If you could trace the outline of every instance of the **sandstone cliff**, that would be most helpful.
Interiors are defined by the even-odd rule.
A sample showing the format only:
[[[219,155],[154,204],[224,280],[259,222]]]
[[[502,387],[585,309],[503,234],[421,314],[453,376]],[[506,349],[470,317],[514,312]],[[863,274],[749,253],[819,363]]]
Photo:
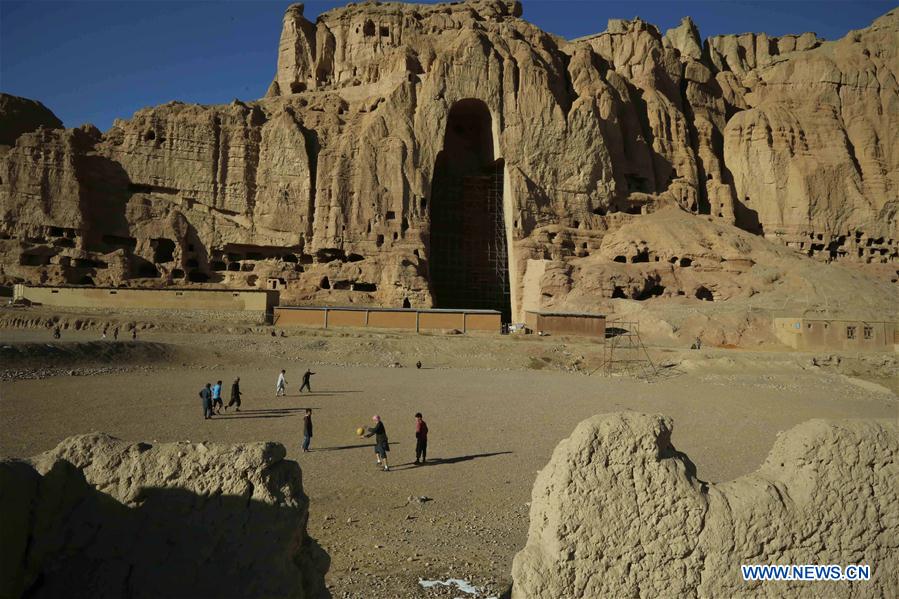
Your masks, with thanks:
[[[894,482],[899,474],[894,458],[899,450],[899,430],[895,422],[811,420],[780,435],[764,464],[756,472],[727,483],[709,484],[696,479],[694,465],[671,445],[671,420],[661,416],[622,413],[596,416],[581,423],[554,451],[551,462],[539,473],[533,493],[527,546],[514,558],[512,598],[607,597],[642,596],[669,597],[800,597],[804,596],[851,597],[897,596],[899,585],[894,574],[899,563],[899,497]],[[872,580],[863,582],[742,582],[740,564],[870,564]]]
[[[285,449],[279,444],[263,443],[235,446],[181,443],[157,445],[127,443],[104,435],[94,434],[69,438],[51,451],[34,458],[32,462],[0,461],[0,502],[5,521],[0,533],[4,550],[0,573],[0,597],[58,597],[62,596],[129,597],[191,596],[196,597],[318,597],[323,595],[327,556],[306,534],[308,507],[298,464],[285,460]]]
[[[264,99],[215,107],[172,103],[142,110],[103,133],[93,128],[40,130],[20,135],[14,147],[0,152],[0,244],[3,281],[120,285],[216,284],[238,287],[280,287],[284,302],[504,308],[517,318],[525,305],[543,305],[546,294],[526,282],[531,262],[551,260],[575,269],[575,260],[603,252],[606,236],[630,225],[637,230],[648,213],[670,205],[692,216],[687,228],[709,217],[739,238],[739,228],[817,259],[865,265],[869,274],[895,280],[899,248],[897,209],[899,152],[889,131],[899,130],[896,43],[899,13],[892,11],[870,26],[831,43],[808,34],[771,39],[763,34],[719,36],[703,42],[690,19],[664,34],[645,21],[610,21],[606,32],[567,42],[523,21],[520,3],[496,0],[475,0],[452,4],[363,3],[329,11],[310,23],[299,4],[287,9],[279,45],[277,73]],[[596,302],[612,298],[617,286],[591,280]],[[695,287],[715,285],[716,266],[695,277]],[[458,295],[465,288],[488,288],[490,297]]]
[[[3,93],[0,93],[0,145],[14,145],[17,138],[23,134],[34,131],[41,127],[49,129],[61,128],[63,124],[55,115],[40,102]]]

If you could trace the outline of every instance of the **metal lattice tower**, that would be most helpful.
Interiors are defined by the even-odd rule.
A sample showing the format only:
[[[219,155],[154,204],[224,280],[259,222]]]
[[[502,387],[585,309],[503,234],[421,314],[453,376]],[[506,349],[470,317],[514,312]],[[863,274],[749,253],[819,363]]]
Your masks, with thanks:
[[[632,376],[648,381],[659,374],[641,339],[638,322],[610,321],[608,324],[601,365],[593,371],[600,370],[605,377],[620,374]]]
[[[504,305],[510,305],[510,291],[508,269],[508,255],[506,229],[503,200],[503,168],[499,164],[490,179],[487,196],[488,204],[488,210],[492,219],[493,235],[488,244],[488,260],[495,274],[495,278],[501,290]]]

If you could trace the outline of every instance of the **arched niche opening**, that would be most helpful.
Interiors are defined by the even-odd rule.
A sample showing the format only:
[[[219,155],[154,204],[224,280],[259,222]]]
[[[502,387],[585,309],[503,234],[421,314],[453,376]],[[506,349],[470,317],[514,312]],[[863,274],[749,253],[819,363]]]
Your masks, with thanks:
[[[511,302],[509,276],[508,243],[503,205],[504,193],[504,162],[495,157],[491,114],[485,103],[475,99],[457,101],[449,112],[443,146],[436,159],[430,197],[429,269],[431,290],[435,306],[441,308],[491,309],[501,311],[505,322],[511,321]]]

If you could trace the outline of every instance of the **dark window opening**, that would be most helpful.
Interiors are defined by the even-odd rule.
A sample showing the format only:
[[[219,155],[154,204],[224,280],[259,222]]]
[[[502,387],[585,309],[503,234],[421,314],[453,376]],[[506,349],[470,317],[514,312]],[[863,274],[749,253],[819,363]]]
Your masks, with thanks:
[[[386,26],[381,26],[380,29],[380,36],[383,37],[389,37],[389,28]]]
[[[321,279],[319,286],[322,289],[330,289],[331,287],[330,282],[327,276]]]
[[[352,289],[352,283],[349,281],[342,280],[340,281],[335,281],[332,286],[334,290],[348,290]]]
[[[286,254],[282,256],[282,261],[289,263],[298,263],[298,259],[296,255],[292,254]]]
[[[386,220],[394,220],[396,217],[395,212],[393,211],[387,211],[386,214]]]
[[[356,262],[363,261],[364,257],[360,255],[355,253],[350,253],[352,254],[347,255],[346,260],[348,262]]]
[[[366,37],[370,37],[375,35],[375,25],[371,20],[367,20],[363,27],[363,35]]]
[[[355,291],[372,292],[377,291],[377,286],[373,283],[361,282],[357,282],[352,285],[352,289]]]
[[[20,257],[20,265],[27,266],[38,266],[49,265],[50,263],[51,256],[47,255],[27,254],[22,254]]]
[[[227,265],[227,270],[230,271],[240,271],[240,263],[238,262],[232,262]]]
[[[704,286],[700,286],[695,293],[695,297],[703,301],[714,301],[714,297],[712,292]]]
[[[381,247],[383,245],[384,241],[384,235],[380,234],[378,234],[376,239],[376,243],[377,247]]]
[[[641,301],[660,296],[664,293],[665,287],[656,283],[645,288],[639,293],[635,299]]]
[[[407,309],[410,308],[411,308],[411,304],[408,298],[404,298],[403,302],[402,307]]]
[[[865,326],[863,327],[863,331],[864,339],[865,339],[869,340],[873,338],[873,327],[869,326]]]
[[[131,237],[123,237],[111,235],[103,235],[101,239],[104,244],[111,246],[128,248],[133,250],[136,246],[137,240]]]
[[[242,263],[241,266],[241,272],[250,272],[254,271],[255,267],[255,264],[251,263]]]
[[[625,293],[623,288],[619,286],[615,286],[611,297],[613,298],[626,299],[627,297]]]
[[[632,193],[636,192],[643,193],[652,193],[652,189],[647,178],[634,174],[625,174],[625,179],[627,187],[628,193]]]
[[[324,248],[316,251],[316,261],[320,263],[327,263],[335,261],[346,261],[346,256],[344,250],[336,248]]]
[[[184,278],[185,274],[183,270],[179,269],[172,269],[171,274],[172,278],[179,279]]]
[[[155,140],[156,136],[154,131],[152,129],[145,132],[144,137],[144,141],[150,141]]]
[[[209,281],[209,275],[201,271],[191,271],[188,275],[188,280],[192,282],[204,283]]]
[[[226,270],[226,263],[222,261],[213,261],[210,266],[212,270],[217,271],[222,271]]]
[[[626,257],[622,255],[619,255],[614,258],[614,262],[622,263],[626,263],[627,261]]]
[[[137,276],[143,278],[156,278],[160,276],[158,269],[151,263],[145,261],[138,265],[137,272]]]
[[[413,255],[420,258],[420,253],[418,249],[414,249],[416,250],[413,250]]]
[[[645,263],[649,262],[649,251],[645,249],[640,251],[635,255],[631,259],[631,263]]]
[[[674,257],[669,258],[668,262],[672,264],[676,264],[678,262],[678,258],[676,256],[672,256]]]
[[[89,276],[83,276],[78,282],[79,285],[83,285],[94,286],[95,284],[94,280]]]
[[[680,266],[683,267],[690,267],[692,264],[692,259],[684,257],[686,258],[680,258]]]
[[[172,262],[174,259],[174,251],[176,246],[173,240],[162,238],[151,240],[154,252],[153,261],[156,263],[163,263]]]
[[[846,329],[846,338],[850,340],[852,340],[856,338],[856,327],[854,326],[847,326]]]
[[[107,263],[102,261],[90,259],[75,259],[75,267],[80,268],[89,268],[104,269],[108,267]]]

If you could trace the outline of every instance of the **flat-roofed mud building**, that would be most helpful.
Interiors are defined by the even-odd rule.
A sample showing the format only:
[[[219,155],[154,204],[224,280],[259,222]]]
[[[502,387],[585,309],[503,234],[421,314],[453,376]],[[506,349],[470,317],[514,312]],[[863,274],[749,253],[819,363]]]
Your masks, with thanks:
[[[837,350],[888,351],[894,348],[897,323],[889,321],[877,321],[834,319],[815,319],[792,317],[792,318],[774,318],[774,333],[780,341],[794,349],[803,350],[832,349]]]
[[[457,330],[461,332],[481,331],[501,333],[501,312],[493,310],[468,310],[438,309],[422,310],[401,308],[349,307],[326,307],[282,306],[275,308],[274,321],[275,326],[301,326],[319,328],[332,328],[343,327],[403,329],[417,332],[431,330]]]
[[[540,331],[553,334],[568,335],[596,336],[601,338],[605,338],[606,324],[606,319],[604,315],[589,313],[529,311],[525,315],[525,323],[528,328],[534,331]]]

